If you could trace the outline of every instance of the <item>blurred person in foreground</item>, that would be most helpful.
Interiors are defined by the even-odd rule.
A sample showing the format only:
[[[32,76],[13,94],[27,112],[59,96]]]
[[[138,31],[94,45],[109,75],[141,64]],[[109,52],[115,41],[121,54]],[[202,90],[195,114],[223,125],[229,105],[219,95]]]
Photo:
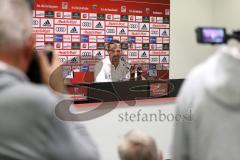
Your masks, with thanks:
[[[116,40],[112,40],[107,46],[107,50],[109,54],[110,55],[104,58],[104,59],[99,61],[94,67],[94,76],[95,82],[114,82],[121,81],[125,80],[130,79],[130,71],[129,73],[130,66],[125,60],[121,59],[122,57],[122,52],[121,45],[120,41]]]
[[[163,156],[161,151],[158,151],[157,146],[154,139],[142,131],[140,130],[132,130],[126,134],[120,141],[118,147],[118,152],[121,160],[163,160]]]
[[[191,110],[192,114],[191,122],[176,122],[175,131],[175,137],[173,143],[174,150],[173,154],[175,160],[239,160],[240,154],[240,124],[240,54],[239,49],[223,46],[211,57],[191,71],[186,80],[186,81],[181,89],[177,102],[177,114],[184,114],[190,110]]]
[[[98,160],[98,152],[94,144],[88,134],[84,126],[80,125],[71,124],[63,122],[56,118],[54,112],[55,106],[61,99],[53,94],[46,85],[36,85],[31,83],[25,75],[31,62],[34,42],[32,34],[31,22],[32,22],[31,12],[25,0],[1,0],[0,3],[0,159],[9,160],[45,160],[49,159],[64,160]],[[53,57],[53,61],[52,65],[49,64],[45,55],[41,53],[40,58],[40,65],[42,73],[42,81],[47,84],[51,72],[58,67],[56,57]]]

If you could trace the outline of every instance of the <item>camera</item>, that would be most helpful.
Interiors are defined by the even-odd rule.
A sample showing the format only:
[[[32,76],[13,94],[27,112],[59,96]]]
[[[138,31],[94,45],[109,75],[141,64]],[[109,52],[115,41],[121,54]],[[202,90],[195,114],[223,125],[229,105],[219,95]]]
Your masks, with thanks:
[[[38,54],[39,54],[36,49],[33,51],[33,55],[32,60],[29,66],[29,68],[27,72],[27,75],[31,82],[39,84],[43,83],[42,82],[41,72],[40,69],[39,58]],[[50,64],[52,62],[53,52],[49,50],[45,50],[43,54],[45,54],[47,57]]]
[[[227,44],[230,39],[234,39],[238,41],[240,41],[240,31],[233,31],[233,33],[232,34],[228,34],[226,33],[226,29],[222,27],[200,27],[196,29],[197,42],[199,43],[206,44],[214,44],[212,45],[219,44]]]

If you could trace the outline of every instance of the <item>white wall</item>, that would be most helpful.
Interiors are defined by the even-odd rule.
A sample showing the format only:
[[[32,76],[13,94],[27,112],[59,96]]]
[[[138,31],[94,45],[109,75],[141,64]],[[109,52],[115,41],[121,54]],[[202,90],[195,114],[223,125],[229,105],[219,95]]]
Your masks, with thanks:
[[[240,30],[240,21],[239,17],[240,13],[240,1],[238,0],[212,0],[214,5],[213,10],[213,22],[214,26],[222,27],[226,27],[227,31],[230,33],[234,30]],[[235,41],[231,41],[230,45],[236,45],[239,47],[240,47],[239,43],[238,43]]]
[[[184,78],[191,69],[195,66],[203,61],[212,54],[213,50],[211,46],[205,46],[197,44],[196,41],[195,30],[197,26],[211,26],[212,22],[212,0],[170,0],[171,4],[171,35],[170,40],[171,38],[170,51],[170,79]],[[221,0],[219,1],[225,1]]]
[[[118,142],[120,137],[121,137],[129,131],[133,129],[140,129],[144,131],[150,135],[155,139],[157,144],[163,151],[165,159],[171,159],[171,146],[173,134],[173,127],[174,121],[171,120],[171,115],[169,116],[170,120],[158,121],[152,120],[154,121],[130,121],[128,118],[128,121],[124,120],[123,122],[119,115],[124,114],[127,112],[129,114],[133,114],[137,115],[138,111],[140,110],[141,115],[146,114],[148,115],[153,114],[158,114],[160,109],[165,115],[174,114],[175,106],[173,101],[168,101],[160,102],[159,100],[154,102],[144,102],[138,103],[134,106],[127,106],[124,102],[120,103],[118,107],[111,112],[99,118],[90,121],[84,122],[92,136],[98,147],[101,155],[101,160],[119,160],[118,156],[117,147]],[[79,107],[74,113],[82,112]]]

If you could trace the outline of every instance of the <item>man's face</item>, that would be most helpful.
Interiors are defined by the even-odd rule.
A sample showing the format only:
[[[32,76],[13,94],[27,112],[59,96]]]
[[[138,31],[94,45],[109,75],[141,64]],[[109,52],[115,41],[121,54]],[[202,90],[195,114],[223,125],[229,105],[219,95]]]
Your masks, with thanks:
[[[109,51],[109,57],[112,64],[120,63],[119,62],[119,61],[121,57],[122,53],[121,49],[121,45],[117,43],[113,43],[115,44],[110,44],[109,49],[108,53]]]

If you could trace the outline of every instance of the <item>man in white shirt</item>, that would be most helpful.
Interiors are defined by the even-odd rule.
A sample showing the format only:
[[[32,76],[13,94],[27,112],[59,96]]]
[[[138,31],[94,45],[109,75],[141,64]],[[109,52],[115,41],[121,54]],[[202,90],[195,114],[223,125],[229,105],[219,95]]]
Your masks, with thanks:
[[[107,50],[109,54],[110,55],[106,57],[102,60],[97,63],[96,64],[94,68],[94,76],[95,82],[112,82],[128,80],[130,76],[129,69],[130,68],[128,63],[125,60],[121,59],[122,55],[121,44],[118,40],[112,40],[108,45]]]

